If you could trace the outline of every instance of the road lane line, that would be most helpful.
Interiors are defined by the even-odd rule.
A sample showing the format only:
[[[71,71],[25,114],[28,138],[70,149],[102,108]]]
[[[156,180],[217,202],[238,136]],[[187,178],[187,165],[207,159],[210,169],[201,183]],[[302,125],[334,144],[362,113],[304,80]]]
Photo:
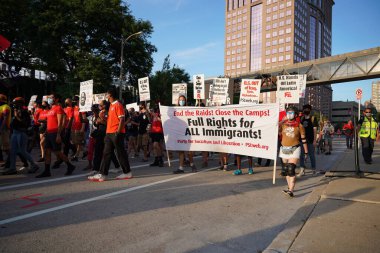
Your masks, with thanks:
[[[181,176],[177,176],[173,178],[163,180],[151,183],[122,190],[102,195],[74,202],[43,210],[38,211],[23,215],[18,216],[0,221],[0,225],[8,224],[14,222],[30,218],[48,213],[68,208],[87,203],[99,200],[118,195],[122,194],[153,186],[177,180],[204,172],[210,171],[220,167],[221,166],[211,168],[195,173],[187,173]]]
[[[89,173],[85,173],[83,174],[75,175],[62,177],[38,181],[26,183],[11,185],[0,187],[0,191],[5,190],[23,187],[26,186],[36,185],[45,183],[49,183],[53,182],[62,181],[75,178],[83,177],[89,175]],[[144,164],[140,165],[132,166],[131,169],[139,168],[142,167],[149,166],[149,164]],[[172,162],[176,162],[179,160],[177,159],[173,160],[170,161]]]

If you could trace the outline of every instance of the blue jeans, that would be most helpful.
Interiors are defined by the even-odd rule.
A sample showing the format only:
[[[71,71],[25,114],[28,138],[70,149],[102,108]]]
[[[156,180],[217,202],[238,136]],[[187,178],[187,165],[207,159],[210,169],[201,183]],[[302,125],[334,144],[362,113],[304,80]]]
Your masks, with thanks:
[[[315,149],[313,143],[307,143],[308,151],[308,158],[310,159],[311,163],[311,169],[314,170],[316,169]],[[301,154],[300,163],[300,167],[305,167],[304,155],[305,153],[303,145],[301,143]]]
[[[17,154],[20,154],[30,162],[33,166],[36,165],[33,159],[29,153],[27,152],[27,148],[28,138],[26,134],[26,133],[15,130],[14,129],[11,138],[10,160],[10,169],[12,170],[16,170],[16,158]]]

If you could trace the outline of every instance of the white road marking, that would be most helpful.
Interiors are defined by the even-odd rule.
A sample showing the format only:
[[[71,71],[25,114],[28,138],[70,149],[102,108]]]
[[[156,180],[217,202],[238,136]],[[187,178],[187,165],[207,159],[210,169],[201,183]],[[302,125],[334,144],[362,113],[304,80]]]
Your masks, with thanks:
[[[83,177],[89,175],[89,173],[85,173],[83,174],[75,175],[62,177],[58,178],[49,179],[47,180],[43,180],[32,182],[19,184],[11,185],[0,187],[0,191],[5,190],[23,187],[26,186],[36,185],[41,184],[54,182],[67,180],[75,178]],[[130,168],[133,169],[134,169],[142,167],[149,166],[149,164],[143,164],[141,165],[137,165]],[[175,162],[179,160],[177,159],[173,160],[171,160],[171,162]]]
[[[47,209],[18,216],[0,221],[0,225],[2,225],[22,220],[30,218],[44,214],[60,210],[79,205],[99,200],[118,195],[122,194],[153,186],[177,180],[197,174],[198,173],[188,173],[183,175],[172,178],[151,183],[122,190],[102,195],[70,203]],[[198,172],[200,173],[205,172],[219,168],[219,166],[211,168]]]

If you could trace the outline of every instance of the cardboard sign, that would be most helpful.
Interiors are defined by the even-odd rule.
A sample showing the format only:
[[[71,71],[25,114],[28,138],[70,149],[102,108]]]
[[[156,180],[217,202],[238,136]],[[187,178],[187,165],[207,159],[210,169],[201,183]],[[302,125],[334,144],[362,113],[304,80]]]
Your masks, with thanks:
[[[204,74],[199,74],[197,75],[193,75],[193,89],[194,99],[205,99],[205,83]]]
[[[91,111],[91,109],[93,101],[93,80],[87,80],[89,81],[80,82],[80,87],[79,102],[79,106],[80,112],[86,112]]]
[[[150,99],[150,93],[149,82],[149,78],[147,77],[143,78],[138,79],[139,94],[140,100],[141,101],[149,101]]]
[[[239,104],[259,104],[259,100],[261,87],[261,79],[242,79],[241,83],[241,87]]]
[[[187,84],[185,83],[181,83],[177,84],[172,84],[172,104],[177,106],[178,98],[180,95],[184,95],[187,99]]]

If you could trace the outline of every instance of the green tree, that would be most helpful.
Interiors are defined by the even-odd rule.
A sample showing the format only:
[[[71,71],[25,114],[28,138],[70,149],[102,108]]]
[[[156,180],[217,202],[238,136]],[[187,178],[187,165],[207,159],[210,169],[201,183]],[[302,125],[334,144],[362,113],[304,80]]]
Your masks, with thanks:
[[[170,54],[165,59],[161,70],[154,73],[150,78],[150,82],[151,100],[155,102],[159,101],[162,104],[167,105],[171,105],[172,99],[172,83],[180,83],[184,82],[188,83],[190,81],[190,77],[188,73],[183,69],[174,64],[171,68],[170,59]]]
[[[52,75],[57,84],[75,84],[73,89],[79,89],[79,82],[94,78],[95,92],[103,92],[112,82],[113,78],[118,78],[120,72],[121,40],[138,31],[143,31],[142,35],[128,41],[124,48],[124,73],[127,73],[129,82],[137,87],[137,78],[149,75],[154,64],[152,55],[157,49],[148,40],[153,30],[152,24],[148,21],[138,20],[133,16],[128,7],[120,0],[23,0],[17,1],[3,0],[9,4],[2,5],[0,13],[1,27],[8,27],[0,32],[12,41],[12,47],[3,53],[1,59],[12,66],[25,67],[42,70]],[[66,92],[66,86],[62,86],[61,90]]]

